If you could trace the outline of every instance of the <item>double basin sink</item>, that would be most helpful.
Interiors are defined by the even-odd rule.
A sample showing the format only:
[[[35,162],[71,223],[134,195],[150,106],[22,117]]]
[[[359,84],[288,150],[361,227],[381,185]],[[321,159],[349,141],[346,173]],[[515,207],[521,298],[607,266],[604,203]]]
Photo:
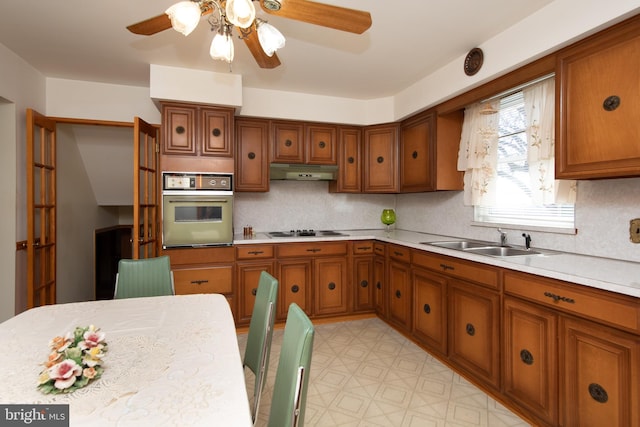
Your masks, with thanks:
[[[529,249],[524,249],[507,246],[501,246],[492,242],[472,240],[459,240],[457,241],[448,241],[420,242],[422,244],[451,249],[482,255],[497,257],[528,256],[526,255],[540,255],[541,252]]]

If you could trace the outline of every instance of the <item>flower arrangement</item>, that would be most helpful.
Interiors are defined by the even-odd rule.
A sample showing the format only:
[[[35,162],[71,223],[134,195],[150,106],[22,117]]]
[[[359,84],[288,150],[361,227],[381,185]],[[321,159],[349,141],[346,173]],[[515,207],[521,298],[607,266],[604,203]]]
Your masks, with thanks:
[[[58,336],[52,339],[49,344],[51,351],[47,360],[44,364],[45,368],[41,373],[38,382],[38,389],[45,394],[71,393],[77,389],[84,387],[101,376],[104,370],[101,365],[103,356],[107,350],[107,344],[104,340],[105,334],[93,325],[86,327],[76,327],[73,332],[68,332],[64,337]]]

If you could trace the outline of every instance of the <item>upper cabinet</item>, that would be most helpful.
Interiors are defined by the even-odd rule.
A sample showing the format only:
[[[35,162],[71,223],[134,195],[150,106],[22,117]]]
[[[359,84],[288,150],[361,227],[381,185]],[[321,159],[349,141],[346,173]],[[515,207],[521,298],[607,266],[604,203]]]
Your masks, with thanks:
[[[330,192],[360,193],[362,189],[362,131],[360,127],[339,126],[338,131],[338,180],[329,182],[329,188]]]
[[[195,104],[162,102],[162,140],[161,163],[163,170],[195,170],[207,172],[212,168],[216,171],[231,171],[233,167],[233,122],[234,112],[233,108],[217,107]],[[218,162],[212,159],[225,159]]]
[[[235,155],[235,180],[234,191],[240,191],[265,192],[269,190],[268,134],[269,128],[269,124],[268,120],[244,118],[237,118],[235,122],[235,136],[236,140]]]
[[[364,129],[363,174],[363,191],[367,193],[396,193],[399,189],[398,158],[398,144],[399,124],[395,123],[381,125],[369,126]]]
[[[314,164],[323,164],[333,165],[337,164],[337,127],[333,125],[318,124],[292,121],[275,121],[271,122],[271,161],[275,163]]]
[[[434,173],[436,164],[434,160],[435,148],[435,124],[434,115],[432,112],[422,113],[402,122],[400,130],[400,192],[419,192],[434,190]]]
[[[576,179],[640,176],[640,127],[637,122],[640,115],[640,79],[637,74],[640,64],[640,16],[637,16],[558,52],[556,70],[557,93],[556,108],[556,177]]]

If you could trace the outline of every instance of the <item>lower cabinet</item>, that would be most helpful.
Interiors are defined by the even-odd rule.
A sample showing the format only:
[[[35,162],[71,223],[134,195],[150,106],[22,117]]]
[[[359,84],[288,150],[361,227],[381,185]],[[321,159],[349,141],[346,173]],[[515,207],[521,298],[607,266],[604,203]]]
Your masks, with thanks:
[[[348,296],[347,292],[348,282],[347,276],[348,266],[347,259],[343,257],[331,257],[329,258],[321,258],[314,260],[314,309],[313,314],[317,316],[346,314],[348,310]]]
[[[500,297],[498,293],[476,285],[451,278],[449,282],[448,295],[448,347],[449,359],[468,373],[484,383],[492,386],[497,389],[500,385]]]
[[[354,301],[353,308],[355,312],[373,311],[375,308],[374,291],[375,287],[374,282],[374,244],[371,240],[370,241],[354,242],[352,250],[353,255],[352,270],[352,279],[353,297]]]
[[[387,304],[388,298],[386,268],[386,244],[376,242],[374,245],[374,255],[373,266],[374,270],[373,274],[374,286],[374,303],[377,316],[383,319],[387,319]]]
[[[430,349],[444,355],[447,353],[447,282],[445,278],[427,270],[418,268],[413,270],[412,275],[414,308],[413,317],[413,335],[415,336]]]
[[[279,261],[277,267],[279,282],[279,290],[277,310],[277,320],[285,320],[287,316],[289,305],[295,302],[306,314],[311,315],[311,260],[288,260],[286,261]]]
[[[389,259],[387,275],[388,281],[388,320],[408,333],[411,331],[412,308],[411,264],[410,266],[411,253],[409,249],[393,245],[389,245],[388,250],[388,255]]]

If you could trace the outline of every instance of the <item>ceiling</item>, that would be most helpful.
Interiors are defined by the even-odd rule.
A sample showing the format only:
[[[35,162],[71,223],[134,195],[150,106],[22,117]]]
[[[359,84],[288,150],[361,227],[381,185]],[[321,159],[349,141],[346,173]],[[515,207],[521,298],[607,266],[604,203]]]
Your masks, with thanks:
[[[259,68],[242,41],[235,39],[235,58],[231,66],[231,72],[242,75],[243,86],[358,99],[371,99],[394,95],[513,25],[553,0],[406,0],[400,1],[352,0],[322,0],[326,3],[369,11],[373,24],[362,36],[268,15],[255,3],[258,15],[277,27],[287,38],[286,46],[277,53],[283,65],[272,70]],[[152,36],[141,36],[130,33],[126,26],[160,14],[178,0],[112,0],[92,2],[85,0],[46,1],[38,0],[3,1],[0,7],[0,42],[48,77],[149,87],[149,64],[154,64],[229,73],[229,64],[209,58],[208,51],[212,35],[205,19],[197,28],[188,38],[170,29]]]

